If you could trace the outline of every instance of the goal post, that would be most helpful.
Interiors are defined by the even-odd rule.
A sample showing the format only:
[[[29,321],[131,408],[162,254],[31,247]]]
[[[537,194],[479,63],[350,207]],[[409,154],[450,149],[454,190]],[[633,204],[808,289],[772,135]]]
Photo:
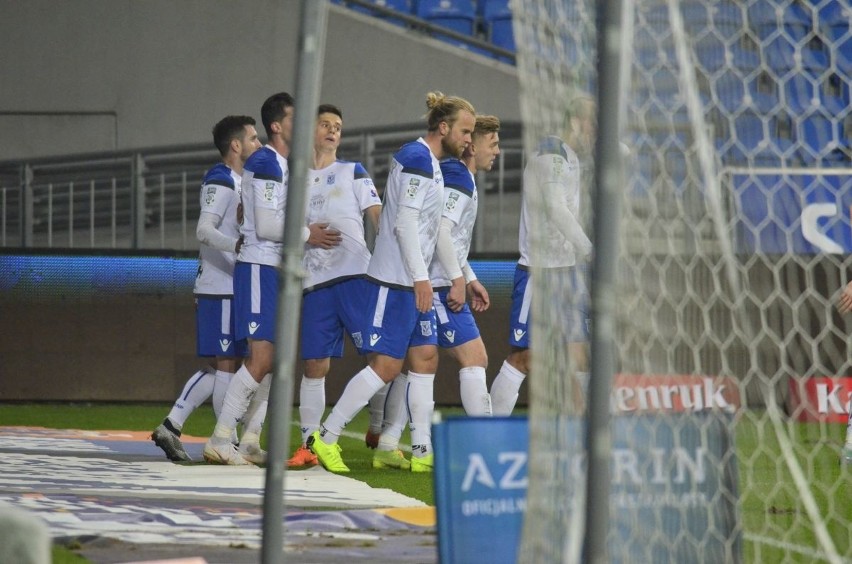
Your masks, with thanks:
[[[850,88],[852,81],[852,11],[846,1],[746,0],[625,0],[619,38],[626,51],[619,90],[623,106],[612,101],[610,82],[597,72],[600,3],[587,0],[512,0],[525,149],[528,160],[544,136],[562,134],[570,101],[591,94],[605,116],[623,114],[618,138],[629,150],[617,222],[601,222],[593,190],[602,155],[581,156],[580,220],[598,252],[614,253],[614,291],[592,287],[611,299],[610,348],[615,373],[606,408],[611,416],[610,503],[587,506],[586,485],[601,473],[586,474],[591,460],[584,434],[599,407],[594,401],[583,410],[574,399],[582,378],[562,330],[561,309],[576,299],[570,282],[531,267],[533,295],[529,422],[530,442],[528,494],[520,561],[580,561],[587,528],[597,508],[610,514],[606,561],[627,561],[633,549],[653,561],[687,557],[692,561],[841,561],[852,556],[847,500],[851,487],[840,458],[852,385],[847,346],[847,324],[836,311],[836,298],[847,281],[845,256],[852,251],[852,175]],[[547,233],[537,233],[530,254],[547,253]],[[611,233],[618,234],[613,251],[600,243]],[[530,196],[528,205],[548,205]],[[593,309],[593,335],[599,321]]]

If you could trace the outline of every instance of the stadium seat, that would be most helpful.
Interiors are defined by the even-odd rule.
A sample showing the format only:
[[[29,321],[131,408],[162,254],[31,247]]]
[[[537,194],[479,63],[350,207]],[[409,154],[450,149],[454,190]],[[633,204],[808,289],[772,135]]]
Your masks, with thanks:
[[[783,84],[784,104],[792,111],[796,113],[801,113],[806,110],[819,103],[819,99],[815,92],[815,86],[812,79],[800,73],[794,73],[787,78]]]
[[[819,91],[823,102],[823,106],[833,115],[842,115],[852,104],[852,99],[850,99],[850,84],[848,80],[844,80],[836,73],[832,73],[823,81]]]
[[[707,34],[696,42],[694,48],[699,63],[707,72],[714,72],[722,68],[726,65],[726,49],[725,45],[721,39],[712,34]]]
[[[475,8],[472,0],[418,0],[416,8],[416,15],[429,22],[466,35],[474,35],[474,25],[476,18]]]
[[[764,126],[763,119],[759,116],[750,112],[745,112],[734,119],[734,132],[736,139],[747,154],[754,151],[766,138],[764,131]]]
[[[704,4],[694,3],[680,3],[681,10],[685,28],[691,34],[697,34],[709,27],[709,21],[707,8]]]
[[[806,37],[813,29],[813,23],[811,11],[803,2],[794,1],[789,5],[785,7],[781,13],[781,21],[785,31],[794,39],[798,41]]]
[[[744,81],[739,74],[732,70],[728,70],[715,81],[716,96],[720,107],[728,113],[733,113],[742,110],[745,92]]]
[[[799,138],[805,145],[813,150],[815,154],[827,153],[838,145],[838,127],[835,121],[821,114],[814,114],[805,118],[800,121],[800,134]]]
[[[413,13],[413,0],[368,0],[371,4],[382,7],[395,10],[410,15]],[[404,26],[406,23],[401,20],[380,14],[366,7],[349,3],[349,6],[352,10],[374,16],[389,22]]]
[[[747,15],[749,27],[754,31],[761,40],[766,39],[778,29],[779,9],[774,3],[766,0],[758,0],[747,7]]]
[[[852,23],[852,6],[846,5],[845,1],[833,0],[820,7],[819,16],[820,27],[829,39],[836,40],[841,38],[849,34]]]
[[[840,41],[836,46],[836,51],[835,64],[839,72],[847,77],[852,77],[852,34],[848,37]]]
[[[711,9],[711,18],[713,23],[713,27],[719,32],[724,39],[728,40],[736,37],[743,32],[743,17],[741,4],[733,1],[724,0],[715,4]]]
[[[489,41],[496,46],[512,51],[515,51],[515,44],[512,25],[512,13],[509,4],[509,0],[480,0],[477,5],[478,14],[482,21]]]
[[[768,66],[781,75],[796,67],[795,47],[788,38],[781,36],[772,40],[765,48],[764,53]]]

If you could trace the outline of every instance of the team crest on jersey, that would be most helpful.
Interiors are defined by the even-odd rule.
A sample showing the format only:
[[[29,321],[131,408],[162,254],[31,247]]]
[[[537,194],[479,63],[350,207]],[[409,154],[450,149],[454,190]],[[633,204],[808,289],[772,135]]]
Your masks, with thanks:
[[[456,206],[459,200],[459,194],[456,192],[452,192],[448,195],[445,206],[447,212],[452,212]]]
[[[207,205],[211,205],[214,201],[216,192],[216,188],[212,186],[208,186],[205,197],[205,202]]]
[[[272,202],[274,196],[275,182],[266,182],[264,192],[264,199],[268,202]]]
[[[433,334],[431,321],[420,321],[420,327],[421,335],[425,337],[431,336]]]
[[[415,198],[420,184],[420,180],[416,178],[410,179],[409,184],[407,191],[407,196],[410,198]]]
[[[333,173],[327,177],[326,183],[327,185],[331,185],[335,184],[335,174]]]

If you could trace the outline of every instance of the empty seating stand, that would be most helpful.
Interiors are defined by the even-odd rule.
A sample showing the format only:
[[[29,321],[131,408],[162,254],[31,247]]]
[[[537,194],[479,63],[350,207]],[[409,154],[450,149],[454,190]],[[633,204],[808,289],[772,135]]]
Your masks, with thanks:
[[[509,4],[509,0],[480,0],[478,6],[480,18],[482,19],[486,31],[486,35],[491,43],[497,46],[511,51],[515,51],[515,43],[512,25],[512,15]]]
[[[433,24],[441,26],[465,35],[474,36],[476,17],[475,7],[472,0],[417,0],[416,15],[421,18]],[[449,43],[460,43],[448,38],[445,38]]]

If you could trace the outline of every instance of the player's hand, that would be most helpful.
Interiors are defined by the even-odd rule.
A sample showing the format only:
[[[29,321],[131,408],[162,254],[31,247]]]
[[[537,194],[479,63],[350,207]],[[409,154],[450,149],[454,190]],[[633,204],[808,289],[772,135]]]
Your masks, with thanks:
[[[320,247],[324,249],[329,249],[339,245],[342,239],[341,235],[339,231],[328,227],[329,223],[316,223],[309,225],[310,234],[307,242],[311,245]]]
[[[422,281],[415,281],[413,286],[415,295],[415,302],[417,310],[422,313],[426,313],[432,309],[433,305],[433,292],[431,284],[427,279]]]
[[[465,282],[463,276],[452,280],[452,285],[447,295],[447,303],[452,312],[456,312],[460,311],[466,303]]]
[[[472,280],[467,286],[467,290],[469,297],[472,311],[481,312],[487,310],[490,306],[490,300],[489,295],[485,287],[477,280]]]
[[[849,282],[844,288],[839,298],[838,303],[838,309],[841,314],[847,313],[852,310],[852,282]]]
[[[381,433],[373,433],[372,431],[368,430],[365,435],[365,443],[368,448],[372,449],[376,449],[378,445]]]
[[[244,236],[240,235],[236,243],[234,252],[238,255],[244,242]]]

